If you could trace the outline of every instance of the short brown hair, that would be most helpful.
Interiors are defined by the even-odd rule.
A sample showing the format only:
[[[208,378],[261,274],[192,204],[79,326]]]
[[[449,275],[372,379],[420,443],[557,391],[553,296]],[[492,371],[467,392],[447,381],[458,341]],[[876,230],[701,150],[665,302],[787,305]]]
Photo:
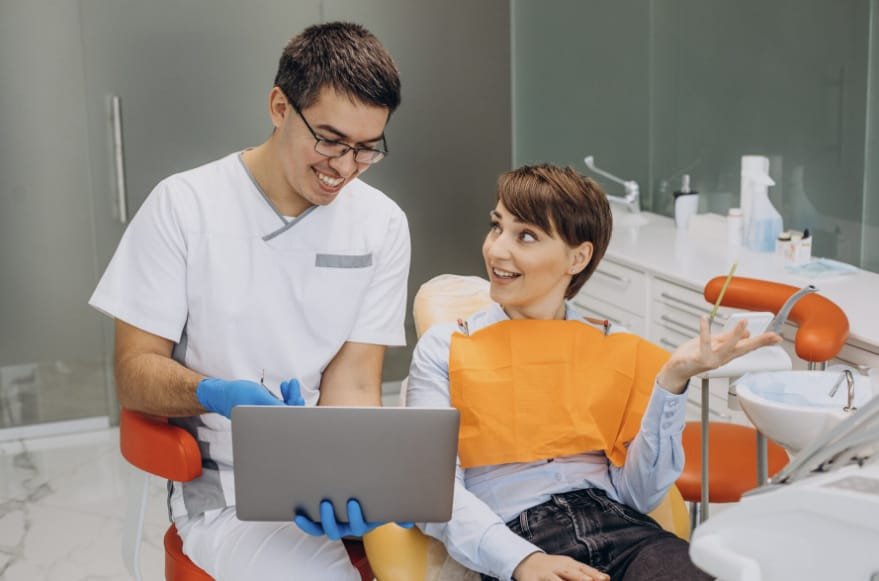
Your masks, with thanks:
[[[374,35],[358,24],[335,22],[311,26],[289,41],[282,54],[274,82],[297,109],[301,110],[313,105],[323,87],[331,87],[338,92],[367,104],[387,108],[391,114],[401,103],[399,72],[389,53]]]
[[[573,298],[589,278],[604,255],[609,244],[612,228],[612,215],[606,194],[594,180],[583,176],[570,167],[561,167],[549,164],[525,165],[501,175],[497,183],[497,198],[512,215],[524,222],[531,223],[549,233],[558,235],[569,246],[574,247],[588,241],[593,244],[593,254],[587,267],[572,278],[565,295],[567,299]]]

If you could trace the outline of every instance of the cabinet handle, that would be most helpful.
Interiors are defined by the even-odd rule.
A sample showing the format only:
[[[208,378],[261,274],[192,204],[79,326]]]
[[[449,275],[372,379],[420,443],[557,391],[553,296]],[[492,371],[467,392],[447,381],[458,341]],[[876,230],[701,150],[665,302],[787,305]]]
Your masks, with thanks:
[[[595,272],[611,279],[624,285],[628,285],[631,282],[629,278],[620,276],[615,274],[598,269]]]
[[[120,97],[113,95],[110,100],[113,148],[113,156],[115,179],[117,208],[119,221],[123,224],[126,224],[128,220],[127,201],[124,159],[124,153],[122,135],[122,123]]]
[[[674,350],[678,348],[680,344],[676,344],[664,338],[660,338],[659,343],[668,347]]]
[[[698,336],[701,332],[699,330],[692,327],[679,322],[666,315],[661,315],[660,319],[665,322],[676,326],[693,334],[693,336]]]
[[[686,306],[701,313],[710,314],[710,310],[706,309],[699,305],[695,305],[685,300],[665,292],[661,292],[660,297],[678,304]],[[725,323],[730,316],[718,313],[715,317],[715,320]]]
[[[712,409],[709,404],[708,412],[710,416],[723,420],[731,420],[732,416],[728,414],[723,414]],[[688,398],[686,401],[687,404],[692,406],[701,411],[701,404],[693,401]]]

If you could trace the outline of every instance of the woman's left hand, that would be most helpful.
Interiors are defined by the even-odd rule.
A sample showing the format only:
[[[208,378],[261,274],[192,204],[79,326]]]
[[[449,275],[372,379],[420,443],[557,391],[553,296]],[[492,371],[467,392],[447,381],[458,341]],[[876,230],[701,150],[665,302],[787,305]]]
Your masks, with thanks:
[[[700,323],[700,335],[680,345],[672,354],[657,376],[657,381],[663,388],[672,393],[679,394],[683,392],[690,378],[695,375],[718,368],[732,360],[757,348],[780,343],[783,339],[778,333],[768,332],[750,338],[745,319],[741,321],[732,329],[716,335],[711,336],[708,316],[702,316]]]

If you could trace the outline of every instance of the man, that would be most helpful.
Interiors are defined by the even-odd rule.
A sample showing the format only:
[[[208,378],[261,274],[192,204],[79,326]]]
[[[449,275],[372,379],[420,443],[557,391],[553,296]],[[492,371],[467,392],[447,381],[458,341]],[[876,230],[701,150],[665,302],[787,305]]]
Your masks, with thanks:
[[[241,522],[235,517],[230,419],[234,405],[380,405],[381,372],[385,347],[405,344],[403,321],[410,258],[408,224],[401,209],[387,197],[356,178],[388,153],[383,132],[390,115],[400,103],[399,71],[378,39],[357,24],[333,23],[308,28],[285,47],[268,103],[274,131],[261,145],[160,181],[133,220],[89,303],[116,319],[115,367],[118,398],[124,408],[170,417],[198,439],[203,457],[203,476],[189,483],[170,483],[170,512],[184,543],[184,553],[216,579],[359,579],[341,543],[325,536],[310,536],[291,523]],[[362,520],[325,531],[337,540],[339,531],[361,533],[369,526]],[[297,519],[311,535],[324,532],[319,525]]]

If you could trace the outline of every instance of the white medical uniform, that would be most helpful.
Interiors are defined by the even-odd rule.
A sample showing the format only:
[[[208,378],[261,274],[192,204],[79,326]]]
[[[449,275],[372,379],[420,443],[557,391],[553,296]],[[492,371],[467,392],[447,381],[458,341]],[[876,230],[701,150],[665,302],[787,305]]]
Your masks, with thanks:
[[[351,181],[330,205],[311,207],[296,218],[285,218],[272,206],[237,153],[165,179],[152,191],[132,221],[89,303],[95,308],[143,330],[175,342],[174,358],[190,369],[214,378],[258,380],[264,372],[267,387],[278,395],[280,381],[298,377],[307,406],[317,404],[321,374],[346,341],[393,346],[405,345],[404,322],[410,246],[407,217],[390,198],[359,180]],[[170,483],[170,510],[184,541],[184,551],[217,579],[245,578],[225,573],[249,560],[249,567],[239,573],[251,579],[311,578],[302,571],[305,561],[328,567],[342,558],[340,578],[357,578],[340,543],[308,537],[292,524],[242,523],[235,518],[230,421],[219,414],[173,419],[196,437],[203,457],[203,476],[189,483]],[[254,547],[267,554],[256,564]],[[272,539],[259,539],[261,529]],[[320,578],[333,579],[326,569]],[[290,549],[300,543],[303,550]]]

